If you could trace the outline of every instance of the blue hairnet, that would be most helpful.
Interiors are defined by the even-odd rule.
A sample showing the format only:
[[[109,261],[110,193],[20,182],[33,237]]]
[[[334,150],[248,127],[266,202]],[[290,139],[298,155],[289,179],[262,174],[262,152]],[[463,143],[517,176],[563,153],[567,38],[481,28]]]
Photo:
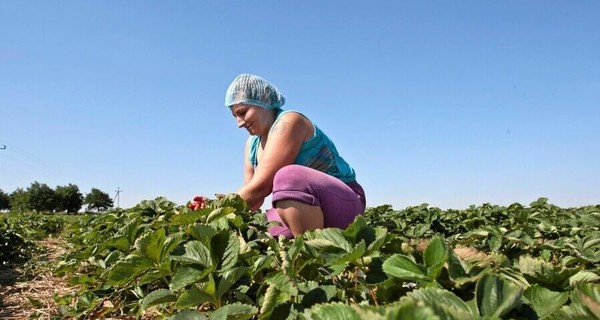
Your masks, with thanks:
[[[242,103],[256,106],[268,109],[277,109],[282,107],[285,102],[285,98],[275,86],[266,80],[258,76],[250,74],[239,74],[228,87],[225,98],[225,106],[230,107],[236,104]]]

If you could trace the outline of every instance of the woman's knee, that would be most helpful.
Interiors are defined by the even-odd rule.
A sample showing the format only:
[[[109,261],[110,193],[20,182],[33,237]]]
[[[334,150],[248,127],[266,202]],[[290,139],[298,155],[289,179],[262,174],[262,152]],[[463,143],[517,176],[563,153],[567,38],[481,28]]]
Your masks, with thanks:
[[[324,218],[322,210],[319,206],[312,206],[305,203],[293,200],[283,200],[278,202],[276,206],[279,216],[291,231],[294,236],[301,234],[307,230],[319,229],[324,227]]]
[[[274,177],[273,184],[273,188],[276,189],[285,188],[285,186],[296,186],[300,185],[306,181],[306,172],[308,168],[300,165],[292,164],[283,167],[277,171]]]

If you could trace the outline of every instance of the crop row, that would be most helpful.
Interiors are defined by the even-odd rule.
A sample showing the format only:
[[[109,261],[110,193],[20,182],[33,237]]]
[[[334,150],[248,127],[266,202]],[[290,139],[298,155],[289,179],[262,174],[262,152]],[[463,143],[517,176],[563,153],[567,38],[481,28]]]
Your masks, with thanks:
[[[552,205],[542,198],[527,206],[516,204],[506,207],[486,204],[464,210],[442,210],[424,205],[394,211],[389,205],[371,208],[345,230],[333,229],[314,230],[294,239],[274,238],[265,231],[269,225],[262,213],[250,211],[239,197],[231,195],[209,202],[206,208],[195,212],[162,198],[142,202],[130,210],[117,210],[101,215],[84,217],[72,226],[69,253],[56,271],[71,276],[70,283],[79,286],[81,292],[61,300],[64,316],[108,317],[124,315],[176,319],[329,319],[341,317],[345,319],[422,319],[541,318],[558,319],[600,316],[600,271],[597,266],[600,256],[600,210],[598,206],[564,209]]]
[[[60,232],[64,226],[64,222],[61,218],[50,215],[38,214],[31,213],[27,214],[18,214],[0,213],[0,268],[11,267],[28,261],[34,253],[39,252],[40,248],[35,245],[34,240],[40,240]]]

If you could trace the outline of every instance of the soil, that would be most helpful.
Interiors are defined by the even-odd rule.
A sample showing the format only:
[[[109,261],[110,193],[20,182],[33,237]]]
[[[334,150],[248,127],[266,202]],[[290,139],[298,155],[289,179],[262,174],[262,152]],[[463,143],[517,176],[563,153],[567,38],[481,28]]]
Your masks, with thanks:
[[[0,270],[0,319],[63,319],[58,311],[59,307],[53,298],[54,294],[60,297],[76,292],[76,288],[67,284],[67,277],[57,277],[53,275],[51,267],[65,251],[65,241],[59,238],[49,238],[36,243],[44,249],[44,253],[32,258],[28,264],[17,266],[7,269]]]

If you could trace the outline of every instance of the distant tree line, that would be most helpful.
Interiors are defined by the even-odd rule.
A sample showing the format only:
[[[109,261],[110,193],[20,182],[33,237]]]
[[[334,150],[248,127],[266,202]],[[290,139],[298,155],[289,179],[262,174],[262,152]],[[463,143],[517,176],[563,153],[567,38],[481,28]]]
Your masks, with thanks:
[[[113,200],[108,194],[98,189],[94,188],[84,196],[80,191],[78,186],[73,184],[69,184],[65,186],[57,186],[54,190],[46,184],[35,181],[26,189],[18,188],[9,195],[0,188],[0,210],[8,210],[16,212],[25,212],[29,211],[44,212],[57,212],[78,213],[85,204],[88,210],[104,211],[113,206]]]

